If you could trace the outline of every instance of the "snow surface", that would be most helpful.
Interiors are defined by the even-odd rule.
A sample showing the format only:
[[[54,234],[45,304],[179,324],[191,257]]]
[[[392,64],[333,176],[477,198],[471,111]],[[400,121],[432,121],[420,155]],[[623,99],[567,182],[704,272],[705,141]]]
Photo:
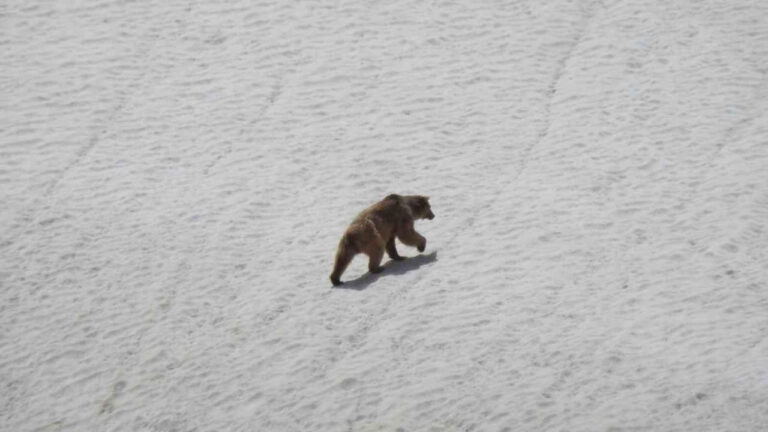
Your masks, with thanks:
[[[9,1],[0,5],[0,425],[1,431],[338,431],[345,430],[762,431],[768,426],[768,2],[758,1],[345,1]],[[332,289],[328,279],[338,238],[358,211],[392,192],[429,194],[437,219],[416,224],[428,240],[426,252],[374,276],[366,275],[366,259],[358,257],[344,276],[345,289]],[[400,244],[402,255],[418,255]]]

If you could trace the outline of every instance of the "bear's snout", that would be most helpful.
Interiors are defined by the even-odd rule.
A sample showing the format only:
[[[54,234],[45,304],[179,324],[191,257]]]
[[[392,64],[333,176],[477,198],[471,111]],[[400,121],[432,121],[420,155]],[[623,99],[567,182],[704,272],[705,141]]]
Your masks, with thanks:
[[[435,215],[431,212],[433,211],[429,211],[428,215],[427,213],[427,218],[430,220],[434,219]]]

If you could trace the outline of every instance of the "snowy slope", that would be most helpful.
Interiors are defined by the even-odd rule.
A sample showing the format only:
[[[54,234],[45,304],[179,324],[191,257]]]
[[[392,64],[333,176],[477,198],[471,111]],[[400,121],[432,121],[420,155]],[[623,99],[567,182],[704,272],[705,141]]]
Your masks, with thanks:
[[[221,1],[51,2],[14,0],[0,5],[0,387],[0,431],[248,431],[363,430],[762,431],[768,423],[768,4],[752,1],[346,2]],[[332,289],[328,279],[338,238],[357,211],[392,192],[429,194],[437,219],[416,224],[428,240],[427,251],[372,278],[360,256],[344,274],[345,289]],[[401,255],[418,253],[400,245]]]

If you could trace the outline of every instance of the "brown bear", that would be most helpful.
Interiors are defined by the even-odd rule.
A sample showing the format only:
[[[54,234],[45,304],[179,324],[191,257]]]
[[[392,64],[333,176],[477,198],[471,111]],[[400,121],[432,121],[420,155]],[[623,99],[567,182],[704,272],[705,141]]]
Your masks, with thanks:
[[[374,274],[383,270],[380,264],[385,250],[390,258],[394,260],[402,260],[395,247],[395,237],[408,246],[416,246],[419,252],[423,252],[426,245],[426,239],[414,230],[414,219],[433,219],[434,215],[428,202],[429,197],[416,195],[406,196],[391,194],[379,202],[362,211],[349,226],[340,240],[333,270],[330,279],[334,286],[341,285],[340,277],[356,254],[363,253],[369,256],[369,271]]]

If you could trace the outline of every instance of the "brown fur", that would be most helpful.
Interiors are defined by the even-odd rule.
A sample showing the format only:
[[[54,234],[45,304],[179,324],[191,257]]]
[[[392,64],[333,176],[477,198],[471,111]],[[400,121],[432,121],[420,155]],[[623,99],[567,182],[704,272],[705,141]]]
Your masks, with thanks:
[[[356,254],[363,253],[369,256],[369,272],[378,274],[382,269],[380,264],[385,251],[392,260],[402,260],[395,247],[395,238],[399,239],[404,244],[417,247],[420,253],[424,251],[426,244],[426,239],[414,229],[414,219],[433,219],[434,217],[428,201],[429,197],[415,195],[411,196],[403,196],[392,194],[361,212],[349,226],[340,240],[333,271],[330,276],[331,282],[335,285],[341,285],[340,277]]]

